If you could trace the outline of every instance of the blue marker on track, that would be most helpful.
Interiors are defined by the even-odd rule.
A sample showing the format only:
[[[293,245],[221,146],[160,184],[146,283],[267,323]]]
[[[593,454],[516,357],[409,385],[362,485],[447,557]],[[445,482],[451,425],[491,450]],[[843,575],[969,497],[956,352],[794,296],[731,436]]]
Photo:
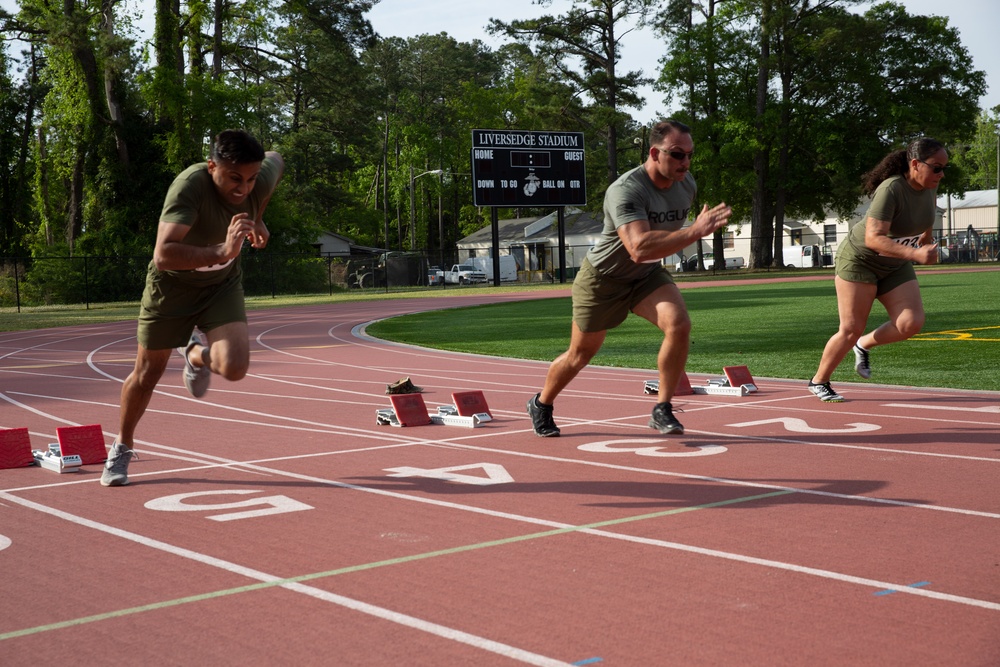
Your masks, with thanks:
[[[894,593],[899,592],[898,590],[894,589],[886,589],[874,593],[875,596],[882,596]],[[909,584],[908,587],[914,588],[918,588],[927,586],[931,583],[928,581],[916,582],[918,583]]]

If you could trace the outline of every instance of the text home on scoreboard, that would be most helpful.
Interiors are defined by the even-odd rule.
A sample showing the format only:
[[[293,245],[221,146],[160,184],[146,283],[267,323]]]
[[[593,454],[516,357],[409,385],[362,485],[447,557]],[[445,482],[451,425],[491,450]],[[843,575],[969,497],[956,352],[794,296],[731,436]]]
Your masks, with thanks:
[[[482,130],[472,131],[472,173],[474,184],[474,205],[488,207],[554,207],[587,204],[586,189],[583,133],[534,131]]]

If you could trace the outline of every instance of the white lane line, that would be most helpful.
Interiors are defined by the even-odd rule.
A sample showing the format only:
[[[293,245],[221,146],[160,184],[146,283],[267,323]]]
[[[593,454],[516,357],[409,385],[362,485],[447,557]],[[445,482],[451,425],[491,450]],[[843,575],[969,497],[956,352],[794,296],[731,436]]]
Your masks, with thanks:
[[[296,582],[287,582],[275,584],[286,589],[401,625],[529,664],[544,667],[567,667],[568,663],[422,619]],[[251,568],[78,516],[0,491],[0,497],[19,505],[88,528],[109,534],[154,549],[261,582],[285,582],[286,578],[280,577]]]
[[[576,459],[470,445],[457,440],[464,441],[510,435],[510,431],[499,432],[488,431],[477,435],[458,434],[452,439],[438,439],[410,437],[392,432],[392,441],[467,449],[504,455],[648,474],[719,483],[744,487],[794,491],[800,493],[871,503],[884,504],[988,518],[1000,518],[1000,514],[966,509],[865,496],[842,494],[823,491],[720,478]],[[217,421],[235,421],[241,424],[292,430],[326,432],[382,441],[386,439],[383,434],[361,429],[342,427],[272,415],[277,419],[307,424],[312,427],[273,424],[194,414],[167,412],[180,416]],[[807,442],[802,440],[747,436],[701,431],[687,431],[691,433],[731,439],[756,440],[766,443],[773,442],[877,451],[885,453],[900,453],[998,462],[998,459],[893,450],[882,448]],[[216,460],[231,466],[250,467],[238,461],[150,443],[158,449]],[[58,421],[69,422],[29,406],[21,406],[37,414]],[[257,415],[257,411],[212,404],[213,407]],[[0,398],[17,405],[23,405],[1,393]],[[600,425],[607,421],[594,420],[580,424]],[[51,400],[63,400],[85,402],[78,399],[61,399],[57,397],[45,397]]]

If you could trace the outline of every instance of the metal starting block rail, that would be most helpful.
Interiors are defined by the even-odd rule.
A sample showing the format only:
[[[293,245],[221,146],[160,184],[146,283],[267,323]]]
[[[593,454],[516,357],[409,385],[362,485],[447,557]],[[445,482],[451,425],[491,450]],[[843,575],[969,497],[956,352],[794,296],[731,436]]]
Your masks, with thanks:
[[[60,445],[57,443],[51,443],[47,451],[39,450],[33,450],[33,456],[35,463],[39,466],[58,473],[62,473],[77,472],[83,464],[82,457],[76,454],[66,455],[61,455],[60,450]]]
[[[376,424],[400,427],[417,425],[436,424],[474,428],[485,422],[492,421],[492,416],[480,391],[455,393],[456,404],[439,406],[435,415],[429,414],[421,394],[389,396],[393,407],[376,409]]]
[[[459,415],[454,405],[439,406],[438,413],[429,415],[429,423],[452,426],[461,426],[471,428],[477,427],[481,424],[492,420],[490,413],[478,413],[467,416]],[[376,425],[389,425],[397,427],[408,425],[401,422],[393,408],[384,408],[376,410]]]
[[[734,396],[746,396],[756,390],[756,386],[751,389],[751,385],[742,385],[735,387],[725,385],[709,384],[704,386],[693,386],[692,388],[695,394]]]
[[[725,378],[708,379],[705,386],[692,386],[684,372],[678,383],[676,395],[693,394],[733,396],[746,396],[759,390],[758,389],[746,366],[724,367]],[[644,385],[644,394],[657,394],[659,390],[659,380],[645,380]]]
[[[464,416],[459,414],[458,408],[454,405],[438,406],[438,413],[430,415],[432,422],[436,424],[441,424],[453,426],[462,426],[472,428],[478,427],[481,423],[492,421],[492,416],[487,412],[473,413],[475,414]]]
[[[740,396],[745,396],[757,390],[755,386],[743,384],[737,387],[732,387],[725,384],[717,384],[722,380],[709,380],[705,386],[692,386],[689,393],[707,395]],[[659,380],[647,380],[644,384],[644,394],[658,394],[659,388]]]

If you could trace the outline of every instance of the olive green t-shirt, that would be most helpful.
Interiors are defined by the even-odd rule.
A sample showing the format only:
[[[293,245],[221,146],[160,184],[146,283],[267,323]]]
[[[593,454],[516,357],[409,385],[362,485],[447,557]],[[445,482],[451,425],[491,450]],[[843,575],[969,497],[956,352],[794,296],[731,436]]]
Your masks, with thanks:
[[[919,246],[919,239],[922,234],[933,227],[936,217],[936,189],[915,190],[906,181],[905,176],[897,175],[887,179],[878,186],[863,222],[854,225],[838,249],[838,255],[845,252],[844,259],[863,262],[877,268],[893,268],[906,264],[909,260],[881,255],[865,245],[865,231],[869,218],[891,222],[887,237],[897,243],[915,248]]]
[[[675,182],[668,188],[662,189],[655,186],[642,165],[624,173],[607,189],[604,200],[604,227],[600,238],[595,246],[588,252],[587,259],[600,275],[624,281],[642,279],[660,266],[660,260],[644,263],[635,263],[617,233],[618,227],[639,220],[647,220],[652,230],[678,231],[684,224],[698,190],[695,181],[689,171],[683,181]]]
[[[165,198],[159,221],[186,225],[191,227],[181,243],[203,247],[223,243],[231,220],[237,213],[247,213],[251,219],[257,220],[260,214],[262,202],[266,201],[276,187],[280,175],[278,161],[265,157],[254,186],[249,195],[238,205],[230,204],[219,197],[206,163],[192,165],[179,174],[172,183]],[[219,270],[188,270],[163,272],[187,284],[211,285],[220,283],[234,272],[240,272],[240,263],[237,259]]]

